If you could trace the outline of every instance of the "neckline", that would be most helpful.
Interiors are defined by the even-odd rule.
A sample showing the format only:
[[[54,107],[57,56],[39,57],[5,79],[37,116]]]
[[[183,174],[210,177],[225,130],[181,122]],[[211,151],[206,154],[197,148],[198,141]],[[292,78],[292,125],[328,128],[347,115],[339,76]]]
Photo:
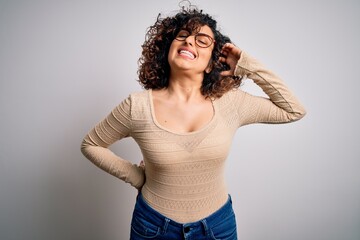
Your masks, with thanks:
[[[153,122],[158,128],[170,133],[177,135],[185,136],[188,135],[192,135],[197,134],[204,131],[205,130],[214,123],[215,120],[217,115],[217,111],[216,104],[215,100],[211,100],[213,111],[213,115],[210,121],[209,121],[200,128],[194,131],[188,132],[177,132],[173,130],[167,128],[163,126],[158,122],[156,118],[153,100],[152,89],[149,89],[148,92],[148,98],[150,105],[150,109],[151,115]]]

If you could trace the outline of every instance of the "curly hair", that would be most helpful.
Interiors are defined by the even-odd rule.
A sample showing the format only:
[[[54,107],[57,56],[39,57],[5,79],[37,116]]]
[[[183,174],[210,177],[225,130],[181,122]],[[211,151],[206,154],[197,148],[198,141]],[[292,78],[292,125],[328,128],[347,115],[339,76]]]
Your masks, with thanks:
[[[222,56],[221,51],[224,44],[231,41],[228,37],[220,33],[217,27],[217,22],[211,16],[196,9],[183,9],[174,16],[162,18],[159,14],[154,25],[150,26],[147,32],[144,44],[142,46],[142,54],[138,61],[139,65],[138,73],[140,84],[146,89],[160,89],[167,88],[169,83],[170,67],[167,59],[171,43],[180,30],[184,28],[191,33],[198,32],[201,27],[205,25],[211,28],[214,35],[215,43],[210,62],[212,68],[209,73],[204,72],[204,77],[201,88],[201,93],[206,97],[215,98],[219,98],[228,91],[240,86],[242,78],[237,76],[225,77],[220,75],[221,72],[229,69],[228,65],[219,61],[219,57]]]

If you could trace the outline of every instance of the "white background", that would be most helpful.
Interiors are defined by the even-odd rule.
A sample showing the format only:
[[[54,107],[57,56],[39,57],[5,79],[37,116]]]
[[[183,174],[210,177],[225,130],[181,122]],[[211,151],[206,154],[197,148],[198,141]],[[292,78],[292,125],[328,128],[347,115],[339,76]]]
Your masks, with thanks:
[[[158,13],[170,14],[179,8],[178,1],[153,0],[149,1],[91,0],[57,1],[47,0],[0,0],[0,240],[68,240],[126,240],[129,235],[131,215],[135,200],[136,190],[96,167],[80,154],[80,144],[84,135],[114,107],[132,92],[142,90],[137,81],[137,63],[147,27],[153,24]],[[239,240],[360,240],[360,147],[359,134],[360,110],[359,105],[360,2],[355,0],[311,1],[276,0],[226,1],[193,0],[193,4],[214,16],[223,32],[237,45],[280,76],[306,107],[308,113],[302,121],[285,125],[249,125],[238,130],[227,164],[227,180],[237,218]],[[116,153],[135,163],[142,159],[134,140],[128,139],[111,146]],[[242,87],[248,91],[259,92],[248,80]]]

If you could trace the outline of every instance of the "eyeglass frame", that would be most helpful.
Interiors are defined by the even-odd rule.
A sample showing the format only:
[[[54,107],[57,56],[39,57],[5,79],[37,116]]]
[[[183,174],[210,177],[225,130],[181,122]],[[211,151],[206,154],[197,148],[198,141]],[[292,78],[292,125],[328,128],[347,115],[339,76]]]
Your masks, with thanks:
[[[181,41],[186,41],[186,39],[190,36],[194,36],[195,39],[195,43],[198,47],[202,48],[206,48],[210,47],[214,42],[215,45],[215,39],[207,34],[203,33],[197,33],[193,35],[188,32],[187,30],[183,29],[181,29],[177,34],[175,37],[176,40]],[[208,38],[209,40],[210,38],[210,44],[207,46],[200,46],[197,41],[197,37],[199,36],[203,36]],[[186,31],[189,35],[185,37],[181,37],[179,40],[179,36],[178,36],[181,31]]]

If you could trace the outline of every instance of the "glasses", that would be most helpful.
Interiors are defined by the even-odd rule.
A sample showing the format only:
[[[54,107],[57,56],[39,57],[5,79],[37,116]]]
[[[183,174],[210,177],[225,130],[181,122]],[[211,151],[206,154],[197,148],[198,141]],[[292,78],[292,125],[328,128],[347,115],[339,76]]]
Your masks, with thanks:
[[[195,42],[198,47],[205,48],[209,47],[213,43],[216,41],[211,37],[208,35],[204,33],[198,33],[194,35],[195,39]],[[184,41],[191,35],[188,31],[184,30],[182,30],[176,35],[175,39],[179,41]]]

